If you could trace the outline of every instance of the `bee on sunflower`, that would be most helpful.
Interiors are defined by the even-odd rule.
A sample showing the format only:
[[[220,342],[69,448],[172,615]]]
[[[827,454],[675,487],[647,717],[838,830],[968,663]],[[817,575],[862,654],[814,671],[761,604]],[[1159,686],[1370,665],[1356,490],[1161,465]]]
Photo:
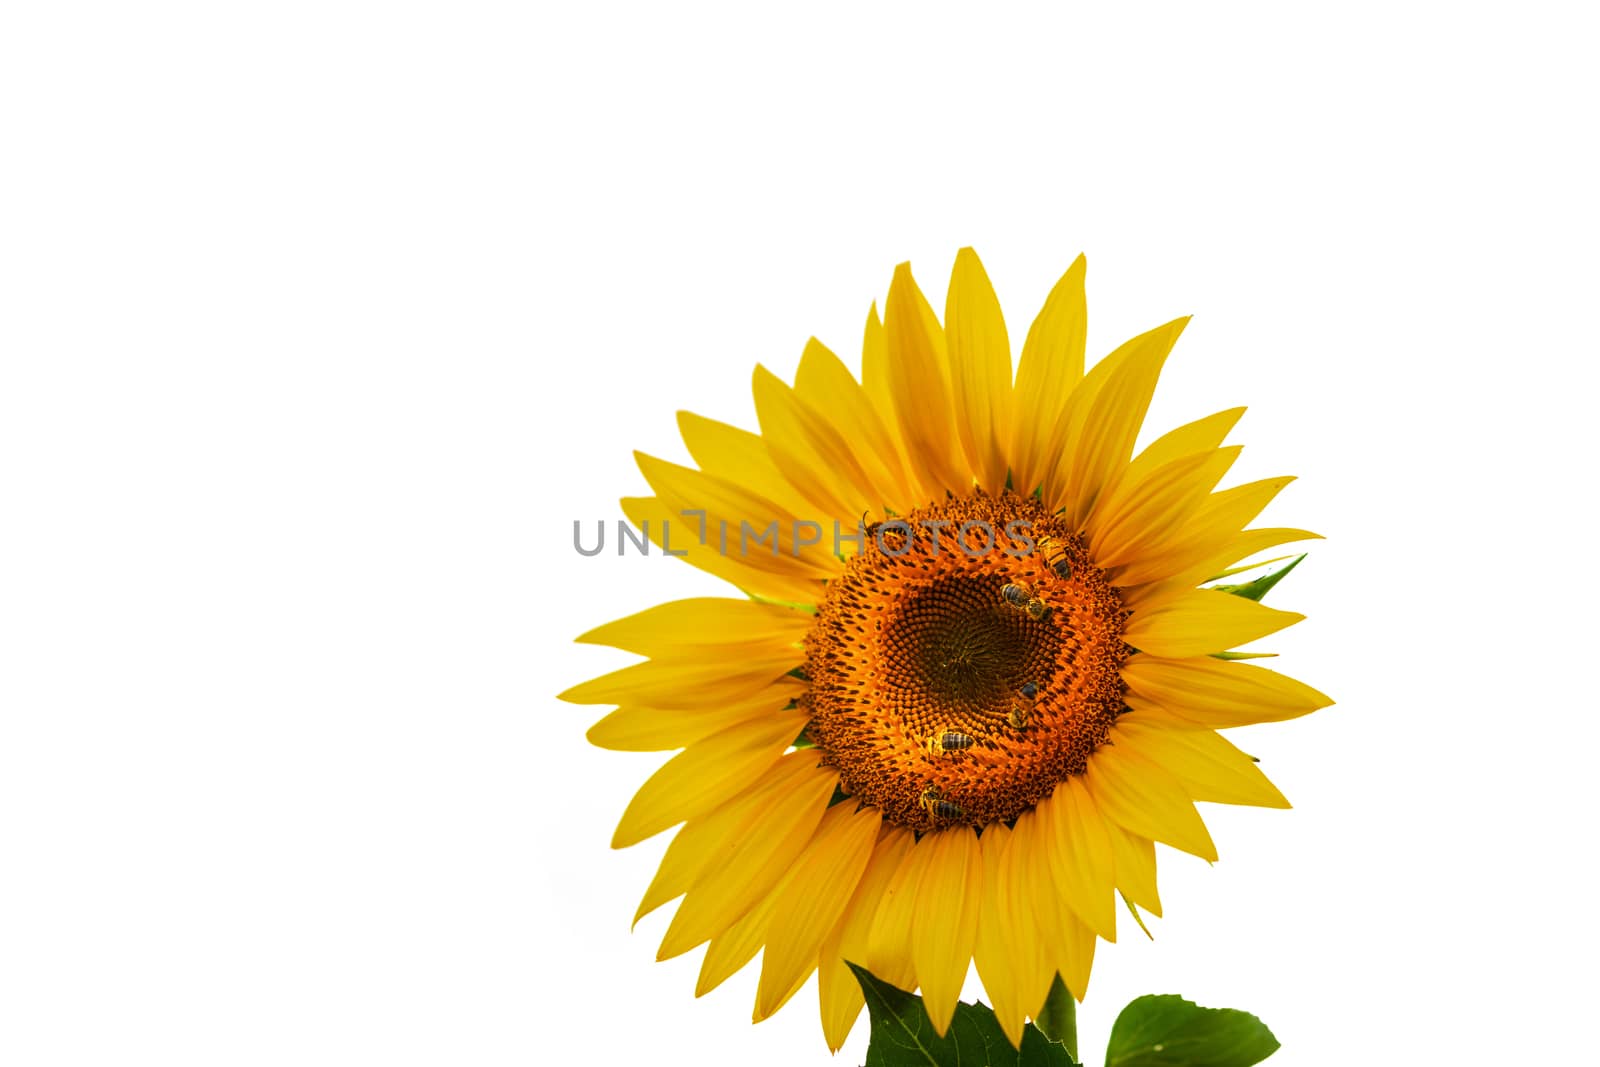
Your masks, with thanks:
[[[729,551],[726,536],[678,546],[690,563],[735,585],[743,596],[668,602],[579,637],[649,657],[561,694],[569,702],[615,706],[588,734],[593,744],[617,750],[681,750],[643,785],[624,812],[611,844],[623,848],[681,824],[634,918],[682,897],[658,952],[663,960],[708,943],[695,994],[706,993],[762,953],[754,1019],[771,1016],[817,972],[823,1037],[837,1051],[865,1004],[850,963],[903,990],[919,989],[934,1030],[945,1035],[973,961],[1002,1031],[1017,1046],[1058,982],[1082,1000],[1098,941],[1117,938],[1117,900],[1158,916],[1156,842],[1214,861],[1218,853],[1194,802],[1289,806],[1258,766],[1217,731],[1303,715],[1332,703],[1322,693],[1229,651],[1302,620],[1238,589],[1207,586],[1244,558],[1315,533],[1250,525],[1290,477],[1216,489],[1241,450],[1222,442],[1244,411],[1239,407],[1190,422],[1133,451],[1162,366],[1188,320],[1178,319],[1130,340],[1085,372],[1084,258],[1067,269],[1028,330],[1016,366],[999,303],[976,253],[964,248],[954,264],[942,324],[904,265],[895,270],[881,322],[875,307],[866,321],[860,379],[816,339],[807,344],[792,385],[758,366],[753,382],[760,434],[683,412],[679,426],[696,469],[638,456],[654,496],[624,499],[626,516],[661,544],[669,524],[768,534],[771,550]]]

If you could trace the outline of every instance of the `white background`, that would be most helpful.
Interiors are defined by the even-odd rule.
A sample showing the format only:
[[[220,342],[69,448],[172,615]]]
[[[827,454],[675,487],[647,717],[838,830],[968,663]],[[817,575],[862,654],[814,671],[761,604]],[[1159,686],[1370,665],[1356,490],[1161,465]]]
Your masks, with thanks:
[[[1577,1062],[1590,1033],[1595,710],[1591,656],[1596,80],[1579,5],[1111,6],[1097,13],[793,6],[267,5],[9,5],[0,21],[0,508],[0,679],[0,1059],[9,1064],[258,1064],[827,1063],[812,990],[751,1028],[754,968],[699,1002],[691,997],[699,956],[652,962],[670,908],[627,930],[665,837],[617,854],[605,846],[629,794],[661,758],[593,750],[583,732],[602,711],[556,703],[552,694],[629,658],[569,641],[588,627],[670,597],[722,591],[678,562],[575,555],[570,522],[619,517],[615,499],[643,491],[632,448],[678,460],[676,408],[754,427],[748,377],[756,361],[788,375],[812,332],[854,361],[864,312],[907,258],[938,306],[957,247],[980,249],[1019,339],[1043,295],[1079,250],[1088,253],[1091,355],[1179,314],[1194,313],[1150,416],[1158,428],[1244,402],[1239,478],[1300,474],[1265,517],[1330,535],[1272,600],[1311,619],[1271,643],[1282,667],[1335,695],[1334,709],[1238,735],[1297,804],[1292,813],[1210,808],[1219,864],[1163,854],[1164,922],[1102,950],[1081,1020],[1090,1063],[1123,1001],[1152,990],[1256,1010],[1285,1042],[1275,1065]],[[835,1063],[861,1062],[865,1022]]]

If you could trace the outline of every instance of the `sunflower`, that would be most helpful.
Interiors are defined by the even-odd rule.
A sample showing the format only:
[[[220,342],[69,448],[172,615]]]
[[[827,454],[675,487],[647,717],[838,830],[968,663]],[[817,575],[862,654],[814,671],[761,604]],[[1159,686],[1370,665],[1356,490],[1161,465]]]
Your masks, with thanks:
[[[1085,373],[1084,258],[1073,262],[1028,330],[1015,371],[999,303],[978,257],[968,248],[956,257],[942,325],[904,264],[895,271],[882,318],[868,313],[859,381],[823,344],[808,342],[792,386],[759,366],[753,379],[760,434],[683,412],[678,423],[696,469],[638,455],[653,496],[622,501],[631,525],[745,595],[673,601],[579,637],[649,658],[561,694],[569,702],[616,706],[588,732],[596,746],[634,751],[683,749],[646,781],[624,812],[611,844],[624,848],[680,824],[634,919],[682,896],[657,955],[664,960],[708,943],[695,995],[703,995],[762,953],[754,1020],[772,1015],[817,971],[824,1038],[837,1051],[864,1005],[846,960],[922,997],[936,1029],[945,1032],[973,961],[1001,1025],[1015,1043],[1057,978],[1081,1001],[1098,939],[1116,940],[1117,900],[1157,916],[1156,842],[1213,861],[1218,855],[1195,801],[1287,808],[1283,794],[1218,729],[1292,718],[1332,703],[1322,693],[1228,651],[1304,618],[1206,585],[1243,558],[1314,534],[1291,528],[1246,529],[1290,477],[1215,490],[1241,450],[1222,443],[1244,409],[1202,417],[1133,452],[1161,368],[1187,320],[1176,320],[1128,341]]]

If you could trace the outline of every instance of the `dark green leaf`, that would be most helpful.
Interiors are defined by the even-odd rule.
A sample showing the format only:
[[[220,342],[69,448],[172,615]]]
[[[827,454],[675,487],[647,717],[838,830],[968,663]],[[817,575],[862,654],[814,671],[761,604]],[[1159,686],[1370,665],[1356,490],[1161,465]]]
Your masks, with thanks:
[[[1078,1054],[1076,1015],[1076,1002],[1058,974],[1053,981],[1045,1002],[1035,1022],[1043,1034],[1052,1041],[1062,1045],[1075,1058]]]
[[[848,963],[862,988],[872,1027],[865,1067],[1078,1067],[1064,1046],[1051,1042],[1033,1025],[1026,1026],[1021,1049],[1013,1048],[990,1008],[981,1004],[959,1003],[948,1031],[942,1038],[936,1033],[920,998],[876,978],[865,969]]]
[[[1120,1014],[1113,1027],[1106,1055],[1105,1067],[1249,1067],[1267,1058],[1281,1046],[1268,1028],[1254,1016],[1238,1010],[1202,1008],[1176,995],[1144,996],[1132,1001]]]
[[[1208,588],[1225,592],[1259,602],[1281,579],[1289,574],[1307,555],[1301,554],[1286,566],[1246,583],[1214,586]]]

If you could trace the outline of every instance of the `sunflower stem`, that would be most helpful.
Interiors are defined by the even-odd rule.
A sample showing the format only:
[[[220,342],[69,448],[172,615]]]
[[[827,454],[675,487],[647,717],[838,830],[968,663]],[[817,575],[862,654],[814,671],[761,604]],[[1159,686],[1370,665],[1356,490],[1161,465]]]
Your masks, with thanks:
[[[1044,1035],[1052,1041],[1063,1045],[1076,1063],[1079,1058],[1076,1019],[1076,1001],[1058,974],[1054,979],[1044,1005],[1034,1023]]]

